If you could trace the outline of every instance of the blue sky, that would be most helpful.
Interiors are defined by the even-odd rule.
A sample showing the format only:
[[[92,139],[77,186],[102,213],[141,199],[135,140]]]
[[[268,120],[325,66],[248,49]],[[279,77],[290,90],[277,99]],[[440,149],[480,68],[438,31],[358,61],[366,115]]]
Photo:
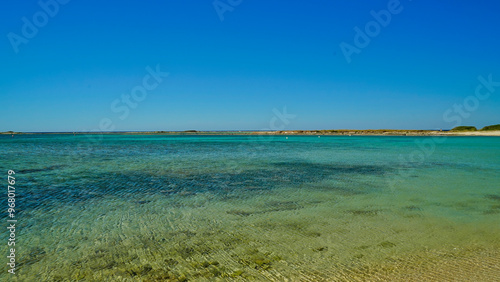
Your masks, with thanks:
[[[343,42],[355,47],[355,26],[362,30],[374,19],[370,11],[388,10],[388,5],[396,5],[395,1],[297,1],[219,0],[217,7],[231,9],[224,12],[222,22],[212,1],[128,1],[112,2],[72,0],[65,4],[42,0],[43,3],[58,3],[57,11],[49,5],[54,16],[48,15],[38,1],[4,1],[0,14],[0,63],[0,96],[4,110],[0,113],[0,131],[82,131],[98,129],[104,118],[107,128],[118,130],[255,130],[269,128],[275,109],[281,110],[286,106],[288,113],[297,116],[282,126],[286,129],[392,128],[421,129],[450,128],[459,124],[481,126],[500,123],[500,87],[487,98],[473,101],[479,75],[500,82],[500,38],[498,34],[500,1],[418,1],[400,0],[397,14],[391,14],[390,22],[372,34],[369,44],[350,56],[349,64],[339,45]],[[119,99],[142,86],[144,78],[156,86],[131,107]],[[170,73],[159,82],[147,77],[148,67]],[[24,16],[31,24],[38,20],[38,30],[23,36]],[[454,105],[463,105],[465,100],[470,104],[464,115],[452,109]],[[111,104],[118,99],[114,111]]]

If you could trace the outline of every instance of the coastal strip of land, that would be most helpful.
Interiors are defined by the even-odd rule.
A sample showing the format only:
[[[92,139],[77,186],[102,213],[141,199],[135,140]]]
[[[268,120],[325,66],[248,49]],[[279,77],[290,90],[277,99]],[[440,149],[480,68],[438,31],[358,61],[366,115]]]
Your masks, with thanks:
[[[44,134],[92,135],[97,135],[101,134],[106,135],[271,135],[296,135],[311,136],[309,135],[326,136],[500,136],[500,130],[495,130],[459,131],[450,130],[448,131],[434,130],[397,130],[387,129],[365,130],[339,129],[337,130],[297,130],[275,131],[198,131],[194,130],[178,131],[125,131],[103,132],[16,132],[12,131],[6,132],[0,132],[3,135],[21,135]]]

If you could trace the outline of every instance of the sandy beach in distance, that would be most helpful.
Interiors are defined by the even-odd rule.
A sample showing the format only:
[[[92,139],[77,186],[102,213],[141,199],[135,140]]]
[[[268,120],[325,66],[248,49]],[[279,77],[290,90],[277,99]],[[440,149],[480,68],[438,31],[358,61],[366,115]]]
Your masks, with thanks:
[[[451,135],[470,136],[500,136],[500,131],[469,131],[467,132],[447,132],[444,134]]]

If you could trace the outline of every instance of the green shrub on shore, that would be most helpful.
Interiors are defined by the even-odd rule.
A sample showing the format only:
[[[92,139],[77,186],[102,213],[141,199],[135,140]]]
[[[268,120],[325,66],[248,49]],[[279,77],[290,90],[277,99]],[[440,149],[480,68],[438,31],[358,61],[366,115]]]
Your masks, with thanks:
[[[456,127],[450,130],[453,131],[477,131],[477,128],[473,126],[460,126]]]
[[[500,124],[496,124],[498,125],[492,125],[483,127],[481,130],[482,131],[491,131],[500,130]]]

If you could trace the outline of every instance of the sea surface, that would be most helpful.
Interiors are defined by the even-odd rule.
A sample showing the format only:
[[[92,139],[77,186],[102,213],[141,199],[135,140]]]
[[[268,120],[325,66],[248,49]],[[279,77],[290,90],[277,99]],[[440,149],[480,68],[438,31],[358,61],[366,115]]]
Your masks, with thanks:
[[[185,281],[222,280],[292,281],[435,280],[499,281],[500,274],[500,137],[292,136],[266,136],[76,135],[2,135],[0,139],[0,165],[4,186],[1,227],[4,231],[0,245],[0,281],[9,278],[18,281],[155,281],[162,280]],[[8,256],[7,170],[15,170],[16,268],[14,275],[8,273]]]

